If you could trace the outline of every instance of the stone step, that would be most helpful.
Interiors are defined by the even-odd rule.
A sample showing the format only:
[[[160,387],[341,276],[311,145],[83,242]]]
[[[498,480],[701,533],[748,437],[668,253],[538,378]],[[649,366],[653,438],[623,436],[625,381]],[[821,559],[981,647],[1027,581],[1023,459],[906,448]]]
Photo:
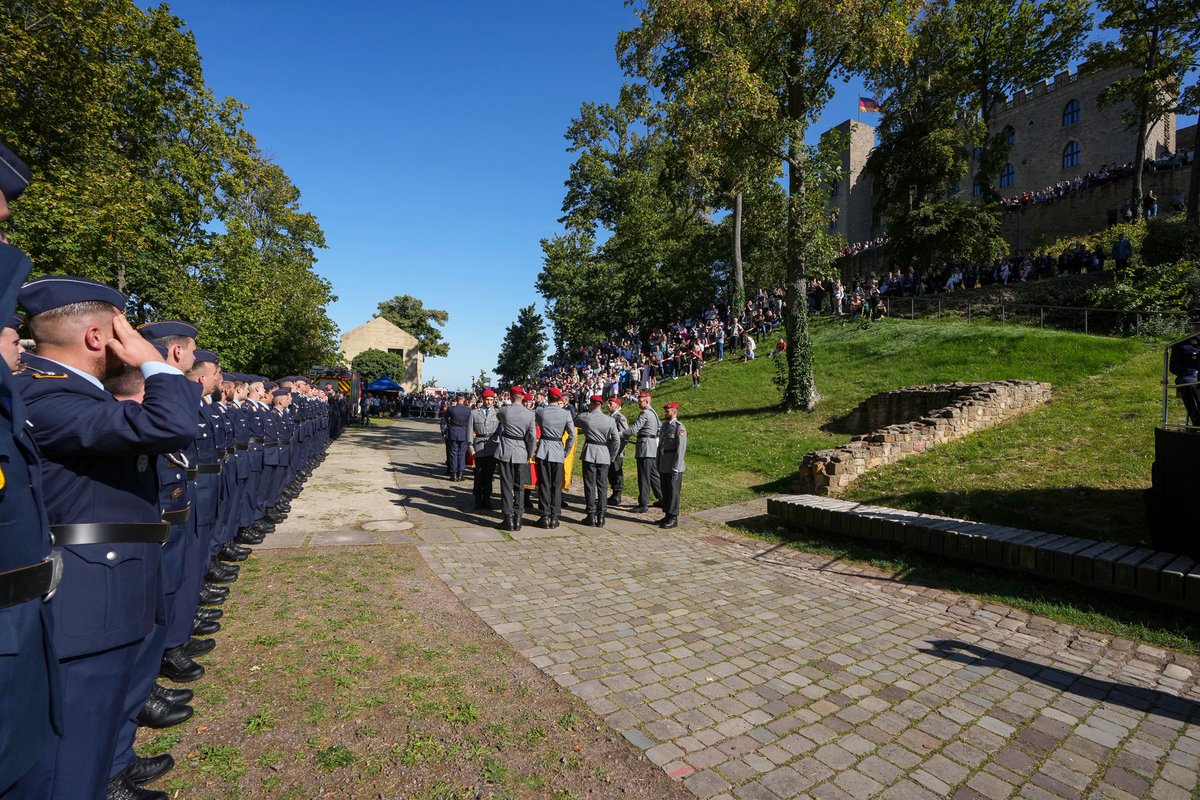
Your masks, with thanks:
[[[864,504],[820,495],[783,495],[768,499],[767,514],[789,525],[831,534],[844,535],[876,542],[892,542],[914,550],[1083,585],[1108,592],[1133,595],[1159,603],[1200,611],[1200,566],[1191,557],[1130,546]]]

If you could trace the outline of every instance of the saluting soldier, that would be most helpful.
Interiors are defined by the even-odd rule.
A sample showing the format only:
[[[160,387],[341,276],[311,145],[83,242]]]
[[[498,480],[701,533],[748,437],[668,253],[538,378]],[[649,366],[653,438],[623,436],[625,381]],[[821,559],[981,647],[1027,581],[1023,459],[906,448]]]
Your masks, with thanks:
[[[41,462],[26,422],[26,410],[15,379],[10,374],[20,353],[17,333],[22,320],[13,316],[18,289],[33,266],[26,254],[0,239],[0,319],[9,320],[2,332],[5,364],[0,370],[0,518],[5,522],[0,540],[0,654],[0,753],[0,796],[7,798],[39,798],[36,786],[14,787],[48,748],[54,734],[52,722],[57,716],[57,662],[49,646],[49,617],[54,604],[48,602],[61,574],[57,553],[52,553],[50,533],[43,497]],[[28,185],[32,175],[25,164],[0,143],[0,223],[9,217],[8,203],[16,200]]]
[[[474,509],[479,510],[490,509],[494,475],[496,466],[495,455],[499,422],[498,412],[495,408],[495,392],[489,388],[481,393],[481,407],[474,410],[471,415],[470,438],[468,448],[475,458],[473,481]]]
[[[646,513],[652,497],[656,504],[662,496],[662,492],[657,464],[658,440],[661,422],[652,406],[652,397],[650,392],[643,391],[639,395],[638,401],[640,412],[637,420],[621,434],[623,441],[627,442],[631,437],[636,436],[635,456],[638,481],[638,504],[632,511],[636,513]]]
[[[17,796],[50,800],[85,800],[116,792],[128,797],[166,800],[166,794],[138,789],[125,774],[108,779],[127,689],[134,676],[139,645],[152,630],[162,601],[160,557],[170,526],[162,521],[153,457],[188,447],[195,437],[194,410],[199,401],[199,390],[133,329],[122,314],[127,299],[109,286],[81,278],[49,276],[26,283],[19,292],[38,351],[18,379],[45,465],[43,484],[55,543],[64,557],[64,577],[54,604],[54,634],[63,692],[63,731],[24,778]],[[146,385],[142,404],[118,401],[104,389],[101,380],[123,364],[141,369]]]
[[[590,411],[579,416],[578,423],[584,442],[582,450],[582,464],[586,513],[585,524],[596,527],[603,527],[606,521],[607,501],[606,480],[609,467],[619,448],[619,440],[616,424],[611,417],[601,411],[603,399],[599,394],[590,397]]]
[[[664,407],[666,419],[661,427],[657,461],[662,491],[662,504],[665,515],[659,524],[660,528],[676,528],[680,504],[681,479],[685,469],[685,457],[687,442],[687,431],[678,419],[679,403],[669,401]]]
[[[520,531],[524,510],[524,491],[525,475],[536,448],[536,425],[534,412],[522,405],[525,393],[522,387],[514,386],[509,391],[514,402],[498,411],[499,431],[495,459],[499,470],[504,520],[501,527],[509,531]]]
[[[607,399],[609,414],[616,424],[619,440],[619,447],[608,470],[608,481],[611,494],[607,502],[614,505],[619,505],[622,501],[624,482],[623,464],[627,440],[622,434],[629,428],[629,424],[621,409],[623,404],[619,393],[614,393]]]
[[[563,395],[559,389],[552,387],[548,390],[548,402],[546,406],[535,411],[536,424],[540,427],[540,436],[535,455],[538,475],[538,488],[541,513],[539,524],[544,528],[555,528],[559,526],[562,498],[564,462],[573,449],[576,438],[575,427],[570,413],[563,408]]]

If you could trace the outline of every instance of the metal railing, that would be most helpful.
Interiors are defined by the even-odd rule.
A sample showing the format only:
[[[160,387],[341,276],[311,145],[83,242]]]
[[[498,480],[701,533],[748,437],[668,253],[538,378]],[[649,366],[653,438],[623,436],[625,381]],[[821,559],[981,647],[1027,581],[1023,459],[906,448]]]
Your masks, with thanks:
[[[1187,331],[1188,314],[1182,312],[1166,311],[1127,311],[1098,308],[970,301],[957,301],[948,296],[931,297],[903,297],[885,298],[889,316],[911,319],[938,319],[949,318],[1019,324],[1109,336],[1175,336]]]

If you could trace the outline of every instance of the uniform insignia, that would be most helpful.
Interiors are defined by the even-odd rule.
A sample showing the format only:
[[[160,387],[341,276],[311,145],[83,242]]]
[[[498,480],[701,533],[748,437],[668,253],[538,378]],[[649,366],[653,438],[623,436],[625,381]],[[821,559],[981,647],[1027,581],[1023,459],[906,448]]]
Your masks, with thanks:
[[[0,467],[0,490],[3,489],[6,483],[6,477],[2,467]]]
[[[136,468],[138,473],[143,473],[147,470],[149,462],[148,456],[142,455],[138,457]]]
[[[184,491],[182,487],[177,487],[172,493],[172,499],[177,499],[182,495]]]
[[[36,379],[65,379],[69,376],[64,373],[53,373],[40,371],[28,370],[31,376]]]

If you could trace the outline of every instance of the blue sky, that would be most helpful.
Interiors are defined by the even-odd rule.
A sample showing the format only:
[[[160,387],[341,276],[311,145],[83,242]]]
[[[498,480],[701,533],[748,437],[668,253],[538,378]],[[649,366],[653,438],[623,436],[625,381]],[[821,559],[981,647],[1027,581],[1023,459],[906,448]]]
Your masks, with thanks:
[[[543,304],[532,285],[541,266],[539,240],[556,233],[569,163],[563,133],[583,101],[614,102],[623,77],[613,55],[617,33],[634,25],[633,13],[619,0],[424,3],[371,1],[336,4],[309,0],[180,0],[170,5],[196,36],[208,84],[219,97],[233,96],[249,106],[246,126],[301,190],[305,209],[315,214],[326,233],[329,248],[319,254],[318,271],[332,282],[338,300],[329,311],[343,332],[370,319],[380,300],[407,293],[450,313],[444,334],[452,346],[449,357],[426,360],[425,376],[452,388],[466,387],[482,368],[491,374],[504,332],[522,306]],[[840,89],[822,121],[831,125],[856,116],[860,84]]]

